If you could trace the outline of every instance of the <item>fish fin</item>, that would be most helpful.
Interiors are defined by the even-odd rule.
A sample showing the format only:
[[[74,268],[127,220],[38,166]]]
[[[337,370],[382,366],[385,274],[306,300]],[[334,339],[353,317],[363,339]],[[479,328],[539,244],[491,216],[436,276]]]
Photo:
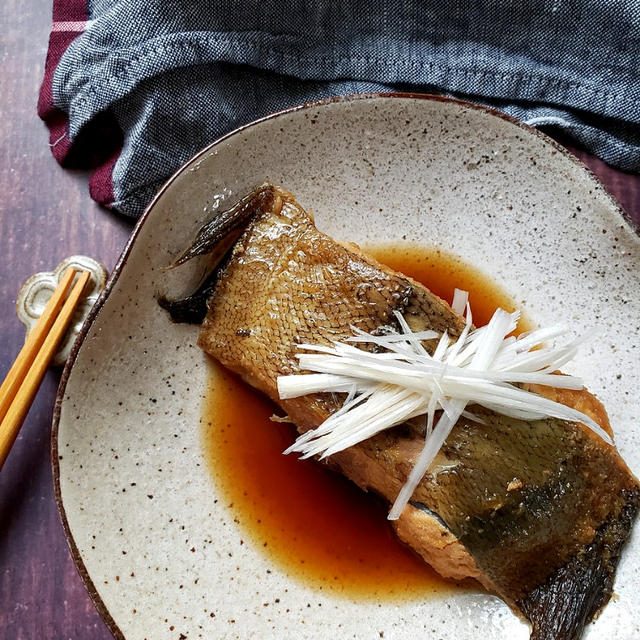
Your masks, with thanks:
[[[198,256],[216,251],[221,259],[229,248],[257,213],[272,206],[277,199],[277,188],[270,184],[265,183],[241,199],[228,209],[219,212],[209,221],[201,227],[192,243],[173,263],[173,267],[179,266]],[[227,246],[225,250],[217,249],[222,242]],[[231,243],[225,242],[230,236],[234,238]]]
[[[638,492],[627,492],[627,499],[618,516],[608,520],[598,529],[592,542],[584,548],[565,565],[556,570],[543,585],[537,587],[516,604],[532,625],[531,640],[578,640],[582,635],[584,628],[610,599],[616,570],[624,544],[628,538],[640,501]]]
[[[169,268],[175,268],[194,258],[207,254],[207,266],[201,283],[193,293],[181,299],[170,299],[163,295],[158,296],[158,302],[161,307],[168,311],[173,322],[199,324],[204,320],[208,307],[208,301],[212,294],[215,286],[217,270],[227,254],[255,216],[262,211],[282,208],[282,196],[287,194],[269,183],[265,183],[238,201],[229,208],[218,212],[213,218],[202,226],[191,244],[173,263]]]
[[[172,300],[163,295],[158,296],[158,304],[168,312],[173,322],[177,323],[200,324],[205,318],[208,308],[208,303],[209,299],[213,293],[215,286],[217,273],[214,271],[205,279],[195,292],[184,298]]]

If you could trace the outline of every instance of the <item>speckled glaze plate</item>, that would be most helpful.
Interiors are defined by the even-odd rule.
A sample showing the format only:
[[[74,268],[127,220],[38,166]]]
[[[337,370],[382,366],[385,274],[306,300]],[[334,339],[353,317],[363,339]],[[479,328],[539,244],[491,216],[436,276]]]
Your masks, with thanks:
[[[206,356],[195,346],[196,327],[171,324],[156,303],[157,292],[187,290],[198,274],[188,268],[170,272],[164,269],[224,199],[227,203],[267,179],[294,192],[303,206],[314,210],[318,227],[335,237],[367,244],[408,240],[442,248],[475,265],[500,284],[537,324],[568,320],[578,334],[595,328],[599,332],[571,367],[607,405],[619,449],[635,474],[640,473],[638,319],[640,315],[640,240],[605,190],[579,162],[543,135],[485,108],[428,96],[373,95],[314,103],[279,113],[242,128],[205,149],[170,180],[145,213],[81,334],[64,374],[54,418],[53,457],[57,499],[74,559],[95,603],[116,637],[129,640],[194,638],[433,638],[469,640],[484,636],[507,640],[527,639],[529,630],[500,600],[479,590],[456,591],[407,602],[370,602],[318,591],[292,577],[252,543],[240,544],[243,534],[231,508],[216,498],[219,486],[205,460],[200,421],[207,378]],[[640,637],[637,612],[640,601],[640,535],[637,527],[617,572],[616,595],[584,637],[630,639]]]

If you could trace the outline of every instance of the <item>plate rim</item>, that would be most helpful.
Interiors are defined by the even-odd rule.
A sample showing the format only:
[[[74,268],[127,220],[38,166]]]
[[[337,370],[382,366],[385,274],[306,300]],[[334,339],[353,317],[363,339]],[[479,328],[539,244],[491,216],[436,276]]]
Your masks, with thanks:
[[[486,113],[506,121],[540,138],[570,160],[601,188],[613,207],[640,237],[640,229],[613,195],[605,188],[591,169],[565,147],[543,132],[493,107],[443,95],[413,92],[372,92],[357,94],[349,94],[308,101],[271,113],[238,127],[207,145],[178,168],[166,181],[158,191],[135,224],[114,267],[107,280],[105,287],[89,312],[77,336],[63,370],[58,387],[53,411],[50,452],[54,489],[54,497],[66,540],[72,559],[95,608],[116,640],[127,640],[101,597],[85,565],[72,533],[66,514],[61,491],[58,441],[59,425],[67,384],[81,348],[95,320],[118,280],[144,224],[165,192],[188,167],[206,155],[215,147],[235,135],[264,122],[294,113],[332,104],[384,98],[402,100],[422,100],[451,103]]]

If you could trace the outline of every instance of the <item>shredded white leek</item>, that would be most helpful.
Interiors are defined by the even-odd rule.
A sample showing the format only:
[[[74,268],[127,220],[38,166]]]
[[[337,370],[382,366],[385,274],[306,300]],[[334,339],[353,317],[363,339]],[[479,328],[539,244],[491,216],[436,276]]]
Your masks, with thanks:
[[[456,290],[453,303],[456,310],[465,312],[465,326],[457,340],[451,341],[446,332],[441,335],[433,331],[412,332],[403,316],[395,313],[401,331],[380,335],[373,335],[354,328],[354,336],[331,346],[301,344],[298,356],[300,368],[314,373],[280,376],[277,381],[280,398],[287,399],[318,392],[348,393],[343,405],[317,428],[302,435],[284,453],[299,452],[304,459],[315,455],[324,458],[363,441],[384,430],[421,415],[426,415],[425,445],[387,518],[397,519],[459,418],[463,415],[473,420],[483,421],[465,410],[468,404],[477,404],[503,415],[526,420],[535,420],[549,417],[583,423],[611,445],[611,438],[592,418],[576,410],[516,386],[520,382],[570,389],[583,389],[583,382],[578,378],[555,373],[575,355],[579,343],[574,342],[560,348],[549,347],[542,343],[566,333],[568,328],[560,325],[512,337],[520,314],[497,309],[487,326],[474,329],[467,293]],[[372,353],[357,347],[353,343],[373,344],[379,349]],[[431,354],[425,348],[423,341],[438,340]],[[442,412],[436,422],[436,411]]]

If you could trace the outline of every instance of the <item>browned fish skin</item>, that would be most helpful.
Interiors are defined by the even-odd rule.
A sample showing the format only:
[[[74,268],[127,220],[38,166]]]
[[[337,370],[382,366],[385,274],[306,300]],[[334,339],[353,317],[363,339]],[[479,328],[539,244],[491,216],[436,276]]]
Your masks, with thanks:
[[[529,422],[507,418],[476,407],[486,424],[461,419],[452,431],[430,472],[421,482],[397,524],[398,534],[445,576],[476,578],[532,622],[535,640],[573,640],[609,598],[620,551],[625,542],[640,501],[640,487],[616,451],[580,425],[551,419]],[[423,286],[367,258],[355,247],[345,247],[319,232],[291,194],[267,184],[257,191],[256,202],[246,197],[238,210],[253,206],[252,217],[218,273],[199,341],[201,347],[280,405],[302,432],[319,425],[340,403],[335,397],[319,394],[280,402],[276,386],[277,376],[299,371],[295,356],[299,342],[327,343],[352,336],[352,325],[370,332],[395,323],[393,311],[400,310],[414,330],[430,328],[457,336],[463,325],[462,319]],[[408,425],[394,428],[331,457],[328,462],[363,488],[375,490],[389,500],[394,500],[423,444],[423,437]],[[594,404],[586,391],[580,402]],[[214,235],[210,243],[216,247],[221,239]],[[201,236],[198,252],[207,247]]]
[[[599,528],[592,543],[583,548],[563,566],[556,570],[547,580],[544,585],[533,590],[518,603],[518,607],[533,624],[532,639],[564,638],[571,640],[580,638],[583,628],[606,603],[612,591],[616,568],[625,542],[629,534],[638,506],[637,496],[627,496],[625,504],[619,517],[608,520]],[[604,587],[598,590],[591,587],[595,584],[600,584]]]

